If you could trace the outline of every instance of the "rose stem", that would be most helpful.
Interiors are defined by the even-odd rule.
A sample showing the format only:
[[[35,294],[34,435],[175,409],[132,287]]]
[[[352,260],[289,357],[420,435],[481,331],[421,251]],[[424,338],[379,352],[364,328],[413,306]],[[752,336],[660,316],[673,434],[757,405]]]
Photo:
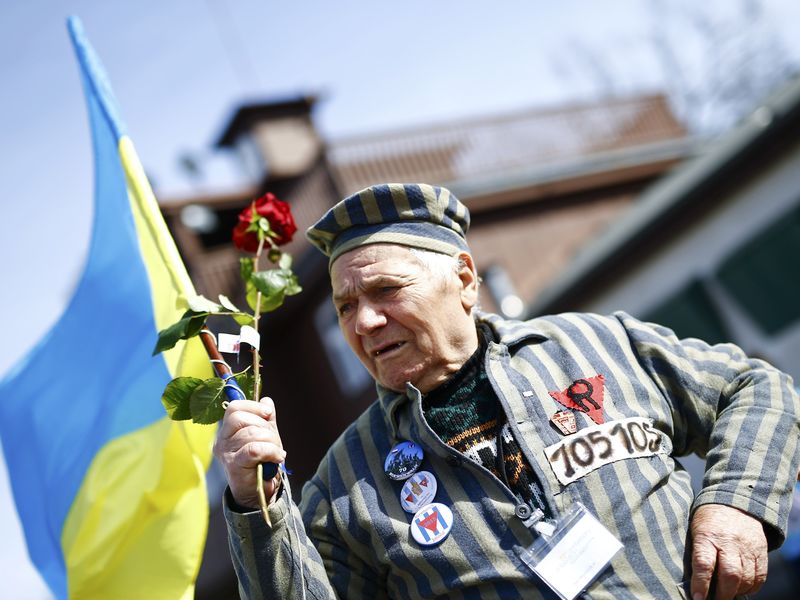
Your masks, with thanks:
[[[268,512],[267,502],[264,491],[263,484],[263,464],[257,465],[257,492],[262,516],[267,524],[271,529],[271,523]],[[254,346],[252,349],[252,359],[254,379],[253,398],[257,403],[260,399],[260,390],[261,385],[260,368],[260,357],[258,347]],[[260,306],[262,293],[258,289],[256,298],[254,314],[254,328],[258,334],[259,328]],[[264,245],[265,238],[260,238],[255,260],[255,270],[258,271],[260,258]]]

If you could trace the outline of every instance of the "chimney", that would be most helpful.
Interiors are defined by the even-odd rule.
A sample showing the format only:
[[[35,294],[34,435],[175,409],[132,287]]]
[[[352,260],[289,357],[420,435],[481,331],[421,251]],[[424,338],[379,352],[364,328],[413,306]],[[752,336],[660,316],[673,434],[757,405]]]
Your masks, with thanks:
[[[219,148],[231,148],[238,153],[240,162],[245,175],[254,185],[261,185],[268,179],[281,179],[299,176],[307,171],[317,159],[322,147],[322,142],[311,120],[311,110],[317,99],[311,95],[293,99],[242,105],[237,109],[215,145]]]

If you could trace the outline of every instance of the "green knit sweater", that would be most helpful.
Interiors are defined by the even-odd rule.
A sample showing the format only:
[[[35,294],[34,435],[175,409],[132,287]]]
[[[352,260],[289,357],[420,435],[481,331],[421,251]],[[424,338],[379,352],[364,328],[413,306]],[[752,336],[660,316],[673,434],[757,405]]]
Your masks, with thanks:
[[[424,397],[422,407],[426,420],[435,433],[446,443],[488,470],[505,483],[518,499],[527,503],[533,508],[540,508],[547,514],[547,503],[541,500],[541,487],[534,472],[526,460],[508,425],[498,399],[485,372],[484,359],[490,332],[479,326],[479,347],[458,372],[447,381]]]

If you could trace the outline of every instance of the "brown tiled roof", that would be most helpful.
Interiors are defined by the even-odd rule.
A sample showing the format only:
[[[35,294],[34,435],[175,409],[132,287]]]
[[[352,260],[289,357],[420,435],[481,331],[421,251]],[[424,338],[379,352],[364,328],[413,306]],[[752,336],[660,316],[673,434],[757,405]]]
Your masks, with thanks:
[[[686,132],[673,116],[663,96],[654,95],[545,110],[530,110],[492,118],[475,118],[423,128],[406,129],[327,143],[325,156],[307,174],[293,182],[283,182],[281,190],[265,184],[291,204],[299,232],[286,248],[300,263],[312,248],[301,233],[343,196],[375,183],[416,181],[449,186],[466,202],[473,214],[536,199],[656,176],[686,153],[681,146],[687,139]],[[226,193],[210,194],[164,202],[163,211],[172,218],[173,232],[192,265],[192,275],[199,291],[207,294],[234,293],[238,279],[238,257],[233,248],[200,248],[198,237],[179,222],[179,212],[186,204],[203,204],[217,211],[244,206],[262,190],[254,186]],[[480,247],[482,238],[473,231],[470,242]],[[489,239],[487,247],[496,248],[500,246]],[[491,252],[484,248],[483,256],[491,258]],[[528,296],[528,285],[520,288]]]
[[[571,162],[625,148],[644,146],[685,137],[686,132],[673,116],[663,95],[653,95],[568,106],[547,110],[529,110],[494,118],[472,119],[433,126],[371,135],[331,142],[327,154],[339,191],[348,194],[375,183],[419,181],[443,185],[517,172],[535,166],[554,165],[567,160]]]

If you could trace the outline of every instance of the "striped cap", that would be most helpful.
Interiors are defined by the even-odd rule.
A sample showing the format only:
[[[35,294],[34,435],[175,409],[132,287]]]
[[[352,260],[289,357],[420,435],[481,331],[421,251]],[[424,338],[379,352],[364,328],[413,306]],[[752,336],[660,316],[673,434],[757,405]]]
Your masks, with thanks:
[[[307,238],[326,255],[330,257],[329,265],[343,253],[363,245],[378,243],[389,243],[424,249],[449,255],[454,255],[461,251],[469,252],[465,237],[470,221],[468,209],[447,189],[424,184],[383,184],[369,187],[346,198],[335,205],[315,224],[306,231]]]

